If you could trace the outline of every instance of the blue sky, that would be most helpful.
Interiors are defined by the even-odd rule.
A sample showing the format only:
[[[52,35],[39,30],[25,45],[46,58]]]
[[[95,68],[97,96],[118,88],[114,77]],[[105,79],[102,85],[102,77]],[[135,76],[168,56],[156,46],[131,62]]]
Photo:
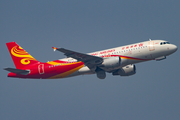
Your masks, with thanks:
[[[165,60],[158,62],[152,61],[141,63],[136,65],[138,71],[135,75],[128,77],[113,76],[108,74],[106,80],[100,80],[94,75],[81,76],[69,78],[53,80],[42,80],[20,79],[7,78],[8,72],[2,69],[6,67],[15,67],[5,44],[6,43],[12,41],[16,42],[38,60],[44,62],[59,59],[65,57],[61,52],[53,52],[52,46],[65,48],[85,53],[116,47],[133,43],[145,41],[149,39],[163,39],[175,44],[179,47],[180,43],[179,39],[180,23],[179,25],[180,17],[180,2],[176,0],[153,0],[149,1],[139,0],[134,1],[130,0],[123,1],[115,0],[93,0],[89,1],[79,0],[75,1],[73,0],[61,1],[57,0],[51,1],[44,0],[28,1],[17,0],[13,1],[2,0],[0,3],[0,26],[1,38],[0,51],[1,56],[0,71],[0,119],[5,120],[10,120],[14,119],[23,120],[48,120],[52,119],[73,120],[97,120],[101,119],[106,120],[112,119],[117,120],[121,119],[126,120],[132,119],[135,120],[158,120],[160,119],[167,120],[171,119],[176,120],[180,120],[180,94],[179,67],[178,58],[180,60],[179,51],[170,56]]]

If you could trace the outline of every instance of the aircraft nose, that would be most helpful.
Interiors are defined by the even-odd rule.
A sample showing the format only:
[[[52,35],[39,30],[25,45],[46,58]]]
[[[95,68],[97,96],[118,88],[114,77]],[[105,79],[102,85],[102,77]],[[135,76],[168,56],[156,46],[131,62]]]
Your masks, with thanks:
[[[177,47],[175,44],[173,47],[174,52],[176,52],[178,48]]]
[[[177,51],[178,47],[176,45],[172,45],[172,48],[171,48],[173,52],[173,53]]]

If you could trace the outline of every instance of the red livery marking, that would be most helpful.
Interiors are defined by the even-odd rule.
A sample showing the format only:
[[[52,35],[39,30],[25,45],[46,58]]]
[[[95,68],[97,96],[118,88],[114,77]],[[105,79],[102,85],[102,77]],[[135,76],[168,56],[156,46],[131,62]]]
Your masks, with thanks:
[[[139,43],[141,44],[136,45],[138,44],[129,46],[123,47],[122,46],[122,50],[131,48],[135,47],[139,47],[137,46],[142,47],[143,47],[143,43]]]
[[[112,57],[118,56],[122,58],[134,60],[139,60],[144,61],[153,60],[151,59],[143,59],[131,57],[127,56],[117,55],[111,55],[111,57],[114,56]]]
[[[90,55],[96,56],[94,55],[98,55],[98,53],[94,53]]]
[[[116,50],[114,49],[106,51],[99,52],[101,53],[99,54],[106,54],[104,53],[114,52]]]
[[[139,47],[142,47],[143,45],[143,43],[141,43],[140,42]]]

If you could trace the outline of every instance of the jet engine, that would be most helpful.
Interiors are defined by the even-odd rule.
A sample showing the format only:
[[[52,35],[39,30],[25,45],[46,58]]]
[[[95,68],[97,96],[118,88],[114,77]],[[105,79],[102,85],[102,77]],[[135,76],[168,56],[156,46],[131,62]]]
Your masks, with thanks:
[[[128,65],[124,67],[123,67],[116,71],[111,74],[115,75],[126,76],[134,75],[136,72],[136,66],[134,65]]]
[[[110,58],[105,58],[103,62],[99,67],[106,68],[115,68],[120,66],[121,64],[121,58],[119,57],[108,57]]]

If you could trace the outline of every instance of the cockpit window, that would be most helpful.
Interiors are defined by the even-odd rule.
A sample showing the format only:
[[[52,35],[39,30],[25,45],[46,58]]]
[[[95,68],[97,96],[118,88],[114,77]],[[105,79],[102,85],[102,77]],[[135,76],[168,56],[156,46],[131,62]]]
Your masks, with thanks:
[[[168,42],[161,42],[160,45],[171,44]]]

